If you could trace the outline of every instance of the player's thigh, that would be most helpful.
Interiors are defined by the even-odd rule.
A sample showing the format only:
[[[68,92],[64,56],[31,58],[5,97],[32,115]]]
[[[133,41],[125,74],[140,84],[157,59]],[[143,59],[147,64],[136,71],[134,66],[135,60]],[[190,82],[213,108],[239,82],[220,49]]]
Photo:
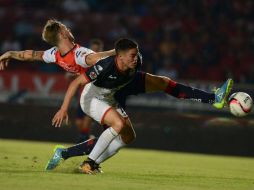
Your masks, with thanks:
[[[147,73],[146,72],[145,81],[145,86],[146,92],[158,92],[163,91],[167,88],[168,84],[169,83],[171,79],[167,77],[163,76],[154,75]]]
[[[86,113],[86,115],[91,117],[94,120],[101,124],[105,114],[111,107],[109,104],[103,101],[96,98],[97,97],[86,96],[88,97],[84,96],[86,97],[82,98],[80,102],[82,110]],[[89,120],[89,118],[87,118],[85,119]]]

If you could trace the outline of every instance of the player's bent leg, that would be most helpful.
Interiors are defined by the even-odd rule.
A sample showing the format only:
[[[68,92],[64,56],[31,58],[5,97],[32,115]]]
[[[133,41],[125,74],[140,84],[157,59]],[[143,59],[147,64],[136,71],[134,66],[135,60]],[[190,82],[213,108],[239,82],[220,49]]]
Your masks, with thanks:
[[[122,130],[125,126],[125,121],[123,117],[118,113],[114,107],[112,107],[107,110],[101,120],[101,123],[110,126],[110,127],[103,132],[99,138],[94,148],[90,154],[89,157],[91,160],[95,160],[104,152],[107,147],[111,142]]]
[[[45,168],[46,171],[52,170],[58,166],[61,162],[68,159],[72,157],[81,156],[90,154],[91,151],[95,145],[97,141],[97,138],[92,138],[80,143],[70,147],[66,148],[65,147],[61,145],[57,145],[54,149],[54,153],[53,155],[48,162]]]
[[[86,155],[90,154],[90,153],[94,147],[97,141],[97,138],[91,138],[87,140],[77,144],[64,149],[61,154],[63,159],[66,160],[73,157]]]
[[[120,134],[115,137],[106,149],[95,161],[96,165],[97,163],[97,168],[94,169],[92,174],[98,173],[102,173],[101,169],[98,167],[99,165],[100,164],[114,155],[122,148],[128,144],[132,142],[133,142],[136,137],[136,135],[131,123],[129,119],[127,118],[126,117],[125,123],[125,127],[121,130]],[[89,160],[87,164],[86,161],[81,165],[80,170],[83,174],[84,172],[82,171],[87,170],[89,164]],[[83,169],[81,168],[84,167]]]
[[[88,84],[85,88],[82,93],[80,101],[81,107],[84,112],[98,122],[102,124],[105,124],[109,126],[100,136],[96,144],[93,149],[89,155],[87,160],[81,165],[82,172],[88,174],[93,174],[93,172],[100,166],[95,161],[107,148],[112,141],[116,138],[124,127],[125,124],[124,117],[119,114],[118,111],[119,109],[115,107],[111,107],[111,105],[106,101],[94,97],[93,86],[92,86]],[[85,89],[89,89],[86,91]]]
[[[170,95],[180,99],[187,99],[204,103],[213,104],[216,102],[214,93],[205,92],[205,91],[182,84],[176,82],[166,77],[153,75],[149,74],[146,74],[145,82],[146,88],[146,92],[164,92]],[[220,106],[216,107],[219,108],[219,107]]]
[[[114,139],[117,137],[124,127],[125,126],[125,122],[123,117],[118,113],[114,107],[109,107],[104,113],[101,119],[101,124],[105,124],[109,126],[111,126],[103,132],[99,138],[95,146],[92,151],[89,155],[88,159],[80,166],[80,172],[87,174],[93,174],[98,170],[99,164],[95,162],[103,153]]]

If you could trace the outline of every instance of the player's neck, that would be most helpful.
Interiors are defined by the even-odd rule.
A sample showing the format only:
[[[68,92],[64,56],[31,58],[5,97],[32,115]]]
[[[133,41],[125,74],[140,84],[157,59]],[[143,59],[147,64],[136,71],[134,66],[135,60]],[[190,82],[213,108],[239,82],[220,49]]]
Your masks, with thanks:
[[[70,41],[64,41],[58,44],[58,49],[61,55],[65,55],[67,53],[72,49],[73,49],[73,48],[75,45],[75,43]]]

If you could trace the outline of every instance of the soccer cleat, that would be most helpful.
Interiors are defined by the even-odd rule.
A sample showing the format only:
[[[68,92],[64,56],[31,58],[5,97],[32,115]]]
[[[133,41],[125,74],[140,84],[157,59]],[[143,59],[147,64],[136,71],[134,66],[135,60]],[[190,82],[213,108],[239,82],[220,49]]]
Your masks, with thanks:
[[[62,152],[65,148],[64,146],[60,145],[56,145],[54,149],[54,152],[53,156],[48,162],[45,168],[45,170],[50,171],[48,170],[52,170],[58,166],[63,159],[62,156]]]
[[[93,160],[89,160],[89,159],[85,161],[79,166],[79,168],[78,169],[80,173],[89,174],[94,174],[103,173],[103,172],[100,168],[99,164],[96,164]]]
[[[215,91],[215,104],[214,102],[213,106],[218,109],[222,109],[225,105],[226,101],[227,103],[227,98],[233,86],[233,81],[232,79],[228,79],[222,86]]]

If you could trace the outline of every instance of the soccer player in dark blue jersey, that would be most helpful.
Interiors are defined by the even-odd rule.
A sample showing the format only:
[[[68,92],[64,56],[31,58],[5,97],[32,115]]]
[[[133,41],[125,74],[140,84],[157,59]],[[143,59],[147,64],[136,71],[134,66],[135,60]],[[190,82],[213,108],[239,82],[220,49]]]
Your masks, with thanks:
[[[60,127],[63,119],[68,118],[67,112],[71,99],[80,85],[86,85],[82,93],[80,101],[82,109],[85,113],[101,124],[105,124],[109,126],[100,136],[95,146],[89,155],[89,160],[85,162],[81,167],[81,170],[85,173],[92,173],[98,169],[98,165],[105,160],[113,155],[122,147],[132,142],[136,136],[131,123],[126,113],[114,99],[114,93],[133,80],[142,62],[142,58],[139,52],[137,43],[128,39],[121,39],[116,44],[115,48],[116,52],[116,56],[106,58],[96,63],[96,65],[88,69],[88,71],[83,75],[81,75],[71,83],[68,89],[63,103],[61,109],[57,112],[52,121],[53,126]]]
[[[121,44],[115,48],[117,53],[116,57],[109,57],[99,62],[86,73],[86,75],[78,77],[70,86],[68,90],[62,107],[53,119],[53,125],[60,126],[63,120],[67,115],[67,110],[72,94],[76,89],[79,84],[83,84],[87,84],[82,95],[81,104],[83,106],[83,110],[91,116],[98,122],[107,124],[109,128],[103,132],[93,150],[89,156],[89,160],[85,162],[81,167],[81,170],[85,173],[91,173],[97,170],[99,164],[117,152],[122,147],[135,139],[135,133],[131,125],[130,120],[124,118],[128,118],[122,108],[120,110],[113,96],[121,95],[121,88],[123,94],[126,96],[132,94],[146,92],[163,91],[178,98],[193,99],[198,99],[205,103],[209,103],[218,108],[222,108],[225,104],[226,98],[232,86],[232,80],[228,80],[216,93],[209,93],[177,83],[168,78],[140,72],[137,71],[141,63],[141,59],[135,42],[125,39],[117,42]],[[51,159],[46,169],[52,169],[56,166],[58,162]],[[61,153],[63,158],[68,158],[68,153],[66,156],[66,152],[59,148],[59,151],[56,151],[55,154]],[[75,153],[82,146],[76,145],[78,146],[71,147],[69,153]],[[135,80],[140,82],[133,84]],[[90,81],[95,81],[92,83],[88,83]]]

